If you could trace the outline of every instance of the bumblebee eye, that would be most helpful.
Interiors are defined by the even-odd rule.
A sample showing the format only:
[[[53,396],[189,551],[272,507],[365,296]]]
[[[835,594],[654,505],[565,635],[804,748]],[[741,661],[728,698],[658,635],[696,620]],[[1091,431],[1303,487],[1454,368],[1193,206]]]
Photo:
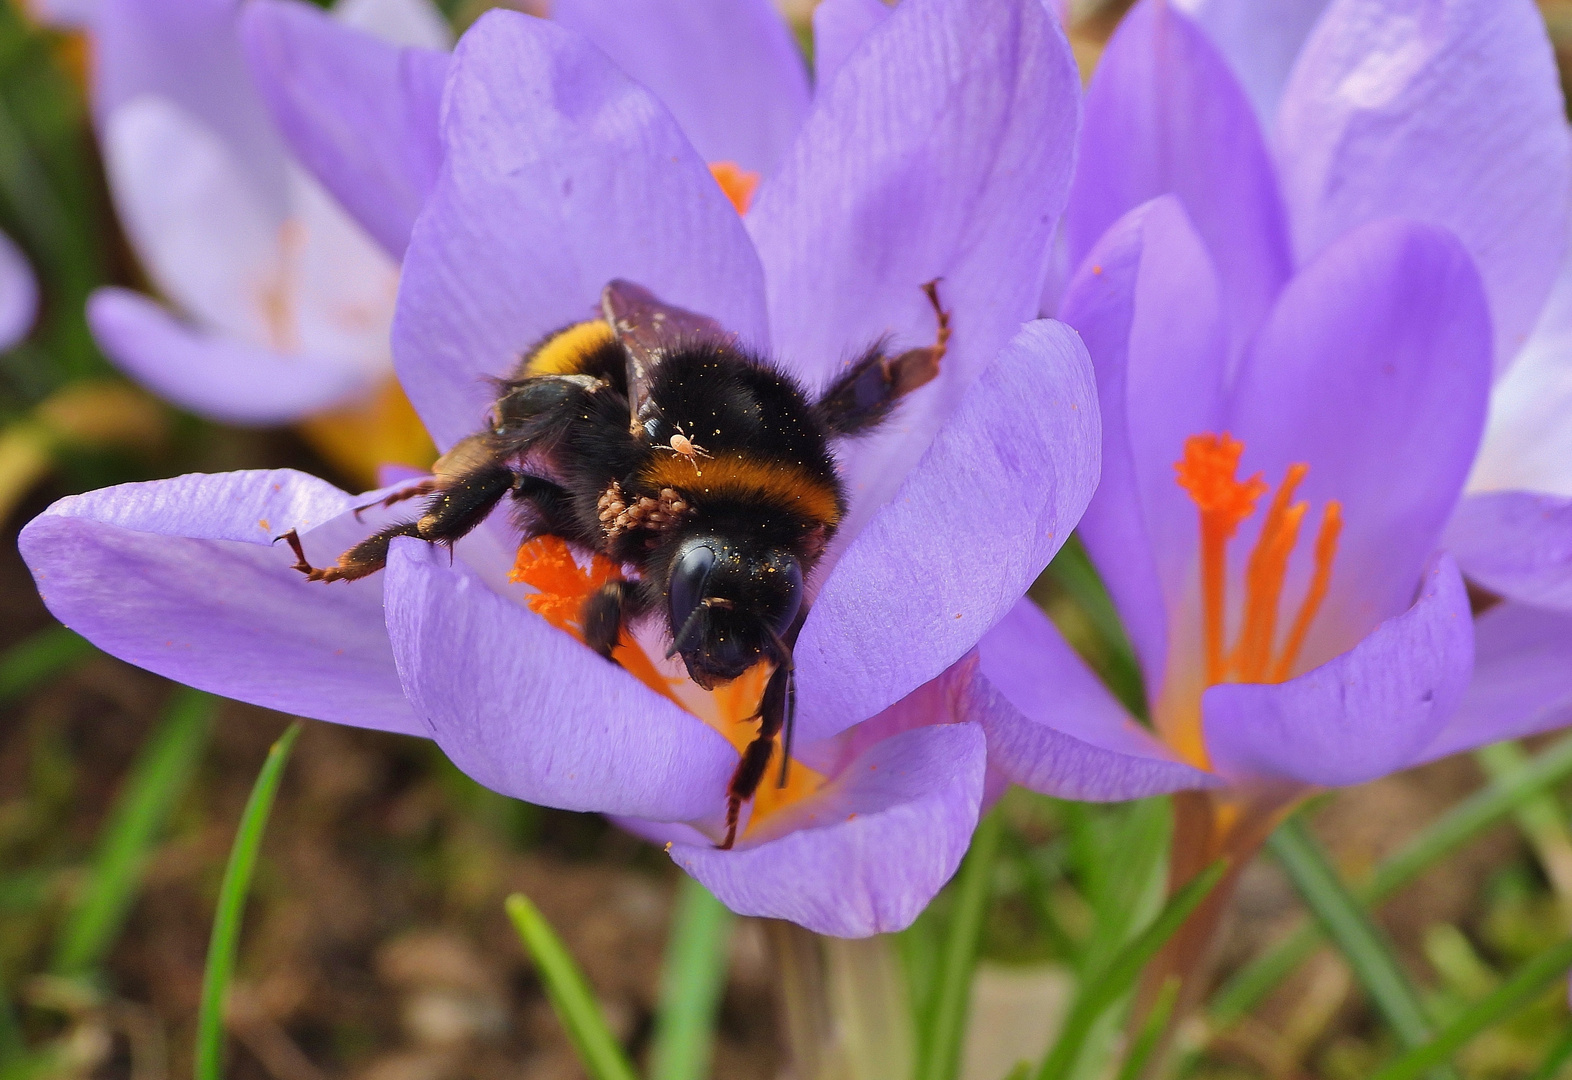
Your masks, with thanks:
[[[802,605],[803,583],[802,573],[800,567],[795,559],[789,559],[784,571],[787,587],[787,595],[786,602],[774,627],[776,634],[784,635],[794,621]]]
[[[712,548],[701,543],[687,549],[674,564],[668,584],[671,625],[673,633],[680,634],[690,617],[703,599],[708,578],[716,562],[716,554]]]

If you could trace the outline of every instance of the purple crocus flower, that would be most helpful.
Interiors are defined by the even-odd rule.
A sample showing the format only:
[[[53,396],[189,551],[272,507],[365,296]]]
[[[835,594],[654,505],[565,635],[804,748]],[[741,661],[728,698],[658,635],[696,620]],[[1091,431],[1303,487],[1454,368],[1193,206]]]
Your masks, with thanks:
[[[1226,782],[1190,835],[1193,860],[1254,849],[1291,803],[1313,788],[1357,783],[1459,750],[1568,722],[1572,693],[1572,519],[1564,502],[1519,492],[1463,497],[1484,426],[1492,376],[1566,324],[1544,304],[1565,254],[1572,161],[1553,60],[1540,18],[1529,0],[1354,0],[1278,5],[1196,0],[1205,28],[1164,0],[1142,0],[1113,37],[1088,93],[1079,169],[1064,222],[1073,276],[1057,312],[1084,335],[1097,370],[1104,436],[1103,477],[1081,532],[1123,618],[1144,675],[1154,724],[1172,753]],[[1056,730],[1111,745],[1134,724],[1035,609],[1023,604],[982,644],[982,670],[1024,715],[994,757],[1007,776],[1030,782],[1009,748]],[[1509,600],[1473,621],[1460,568]],[[1074,714],[1041,687],[1054,681],[1084,687]]]
[[[37,283],[25,256],[9,237],[0,232],[0,352],[9,349],[25,338],[32,326],[37,313],[38,299]]]
[[[292,472],[192,476],[65,499],[27,527],[20,545],[53,612],[111,653],[190,684],[301,715],[433,737],[459,766],[489,787],[533,802],[618,815],[645,834],[668,840],[673,858],[737,911],[788,918],[825,933],[859,935],[905,926],[956,868],[985,796],[990,718],[1011,710],[978,672],[973,646],[1022,594],[1072,528],[1095,483],[1098,434],[1090,371],[1080,340],[1059,322],[1034,321],[1050,233],[1068,187],[1079,97],[1075,67],[1057,22],[1039,0],[908,0],[844,56],[743,222],[672,114],[578,33],[506,11],[485,15],[457,47],[443,98],[439,169],[408,241],[393,341],[400,379],[440,446],[450,446],[481,423],[490,402],[485,377],[506,373],[534,339],[591,313],[605,281],[624,277],[717,320],[815,386],[872,339],[925,344],[935,330],[920,284],[938,277],[956,329],[939,379],[913,396],[883,433],[842,449],[852,508],[812,588],[814,604],[797,646],[799,791],[762,796],[735,851],[713,849],[735,743],[705,720],[742,715],[650,663],[609,666],[545,618],[583,575],[603,572],[525,545],[498,515],[445,555],[415,541],[396,541],[384,574],[329,587],[303,582],[271,539],[296,527],[312,560],[327,562],[376,525],[349,513],[359,499]],[[1209,783],[1195,768],[1173,760],[1134,761],[1068,735],[1048,734],[1033,746],[1036,779],[1067,794],[1117,799]],[[397,183],[363,192],[362,221],[403,214]]]
[[[249,79],[237,35],[238,0],[102,0],[88,19],[94,46],[94,114],[113,196],[126,232],[153,281],[178,314],[129,289],[102,289],[89,300],[88,321],[105,352],[127,372],[162,395],[196,412],[229,422],[273,424],[363,397],[390,377],[388,332],[397,285],[397,267],[290,156]],[[344,0],[336,14],[345,24],[425,46],[446,44],[446,26],[426,0]]]

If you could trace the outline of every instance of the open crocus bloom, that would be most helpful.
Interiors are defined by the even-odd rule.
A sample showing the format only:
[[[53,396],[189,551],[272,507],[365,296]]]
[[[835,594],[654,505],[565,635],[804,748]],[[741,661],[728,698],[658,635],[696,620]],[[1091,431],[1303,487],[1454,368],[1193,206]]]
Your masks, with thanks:
[[[0,352],[10,348],[26,337],[34,322],[38,304],[38,292],[37,283],[25,256],[9,237],[0,232]]]
[[[294,419],[363,396],[390,380],[389,326],[397,287],[397,267],[291,158],[251,84],[238,41],[236,0],[104,0],[89,20],[94,43],[94,112],[116,208],[144,267],[180,317],[144,296],[122,289],[102,289],[90,299],[88,318],[101,347],[126,371],[162,395],[201,414],[232,422],[271,423]],[[445,24],[425,0],[347,0],[338,13],[346,23],[431,47],[446,43]]]
[[[605,663],[573,638],[576,597],[615,569],[518,535],[499,513],[447,553],[399,539],[384,574],[329,586],[304,582],[270,540],[296,527],[312,562],[327,562],[378,525],[349,512],[358,500],[299,473],[229,474],[110,489],[63,501],[29,526],[21,545],[52,611],[110,652],[179,680],[292,713],[433,737],[460,767],[493,789],[548,805],[613,813],[670,844],[671,856],[738,911],[789,918],[826,933],[865,934],[905,926],[955,869],[984,799],[989,717],[1014,711],[979,674],[972,649],[1038,574],[1077,520],[1096,480],[1098,425],[1089,366],[1078,338],[1058,322],[1033,322],[1049,234],[1067,190],[1078,103],[1076,70],[1056,21],[1038,0],[908,0],[851,51],[743,220],[673,116],[581,36],[545,21],[494,11],[478,22],[456,49],[444,97],[440,169],[408,242],[393,340],[400,379],[440,446],[448,447],[484,422],[495,377],[540,336],[592,314],[605,282],[623,277],[717,321],[815,387],[873,339],[926,345],[935,329],[921,285],[938,277],[955,329],[939,379],[912,396],[880,434],[841,449],[851,508],[814,581],[811,611],[796,647],[798,749],[791,787],[761,795],[734,852],[713,849],[736,754],[735,721],[753,710],[746,679],[705,697],[663,661],[659,627],[624,642],[621,667]],[[1210,781],[1174,758],[1137,762],[1071,735],[1051,734],[1021,754],[1047,789],[1123,799]]]

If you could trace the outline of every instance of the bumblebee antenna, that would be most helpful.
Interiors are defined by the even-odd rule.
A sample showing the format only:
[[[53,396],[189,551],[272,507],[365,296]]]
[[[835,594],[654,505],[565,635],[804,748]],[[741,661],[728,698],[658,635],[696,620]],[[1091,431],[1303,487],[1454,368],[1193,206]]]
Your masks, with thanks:
[[[788,782],[795,723],[795,671],[792,650],[782,637],[771,628],[767,628],[771,636],[778,663],[787,670],[787,700],[786,715],[782,739],[782,761],[777,783],[777,788],[784,788]]]

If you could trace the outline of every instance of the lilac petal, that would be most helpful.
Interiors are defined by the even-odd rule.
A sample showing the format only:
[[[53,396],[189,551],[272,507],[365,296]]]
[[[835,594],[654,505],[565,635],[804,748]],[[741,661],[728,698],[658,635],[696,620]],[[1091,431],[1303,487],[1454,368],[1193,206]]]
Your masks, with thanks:
[[[1094,247],[1067,291],[1060,313],[1083,337],[1095,366],[1103,424],[1102,473],[1099,487],[1081,524],[1081,535],[1117,606],[1155,696],[1168,667],[1168,614],[1193,585],[1197,512],[1174,481],[1173,463],[1181,458],[1186,437],[1218,428],[1223,408],[1227,353],[1216,278],[1205,248],[1176,199],[1166,196],[1129,213]]]
[[[1087,96],[1080,159],[1066,215],[1071,264],[1077,264],[1110,226],[1130,209],[1164,194],[1176,194],[1206,245],[1221,285],[1232,353],[1239,354],[1266,315],[1293,267],[1276,175],[1250,103],[1215,47],[1191,20],[1162,0],[1145,0],[1124,19],[1101,60]]]
[[[360,395],[377,382],[381,374],[358,362],[321,356],[288,356],[225,336],[194,329],[177,321],[155,302],[129,290],[106,288],[95,291],[88,303],[87,316],[96,341],[118,366],[165,398],[202,415],[227,422],[266,425],[290,421]]]
[[[1504,366],[1525,342],[1551,286],[1566,249],[1572,157],[1556,64],[1541,14],[1529,0],[1416,0],[1401,5],[1384,0],[1335,0],[1310,36],[1281,102],[1275,139],[1298,258],[1303,263],[1351,228],[1393,214],[1449,227],[1479,263],[1493,317],[1496,365]]]
[[[553,807],[670,821],[712,818],[724,808],[726,785],[737,763],[736,751],[720,734],[533,613],[493,592],[462,562],[450,566],[447,554],[418,541],[400,540],[394,543],[387,568],[386,605],[388,632],[410,702],[453,763],[483,785],[510,796]]]
[[[308,582],[293,568],[290,552],[272,540],[291,528],[302,530],[310,558],[331,557],[351,542],[353,498],[323,481],[289,470],[200,475],[114,487],[60,500],[24,528],[18,544],[47,606],[64,623],[113,656],[197,688],[297,715],[406,734],[427,734],[402,693],[383,621],[380,578],[331,586]]]
[[[1475,660],[1472,680],[1458,710],[1439,736],[1426,748],[1421,760],[1427,761],[1509,738],[1519,738],[1572,724],[1572,618],[1565,613],[1507,601],[1491,609],[1475,619]]]
[[[428,49],[400,48],[338,22],[312,5],[291,0],[258,0],[247,5],[240,30],[252,76],[292,150],[365,230],[395,259],[402,257],[415,218],[435,182],[441,156],[437,115],[450,61],[446,54]]]
[[[888,499],[966,388],[1024,323],[1038,313],[1051,234],[1065,202],[1079,117],[1077,68],[1057,21],[1039,0],[907,0],[867,37],[820,95],[781,172],[764,183],[747,221],[765,267],[775,354],[810,386],[825,383],[847,359],[887,334],[898,349],[932,343],[936,319],[920,286],[938,278],[942,302],[953,314],[954,335],[937,381],[912,396],[884,432],[846,448],[843,461],[853,499],[850,533]]]
[[[978,818],[987,744],[980,726],[966,723],[918,728],[885,740],[869,749],[830,784],[792,810],[796,831],[729,852],[702,845],[673,844],[672,859],[738,914],[787,919],[816,932],[838,937],[860,937],[901,930],[911,923],[954,872],[968,846]]]
[[[555,25],[511,12],[491,11],[466,34],[456,52],[444,110],[445,157],[435,189],[415,229],[406,258],[393,335],[395,361],[405,387],[439,446],[446,448],[480,424],[494,394],[484,377],[505,375],[520,354],[546,333],[597,314],[601,289],[613,278],[625,278],[654,290],[664,301],[711,316],[749,342],[768,343],[761,272],[739,217],[669,114],[650,93],[623,76],[593,45]]]
[[[1462,501],[1446,530],[1445,543],[1466,575],[1493,593],[1536,606],[1572,612],[1572,499],[1529,492],[1507,491],[1470,496]]]
[[[1442,554],[1429,568],[1420,596],[1408,610],[1384,622],[1348,652],[1307,673],[1280,684],[1221,684],[1209,688],[1202,697],[1207,744],[1216,771],[1233,778],[1294,780],[1322,787],[1362,783],[1412,765],[1448,722],[1468,686],[1473,657],[1473,626],[1466,589],[1454,560]]]
[[[817,595],[795,650],[799,687],[799,734],[805,743],[826,737],[883,710],[956,663],[1025,592],[1073,530],[1097,481],[1098,418],[1090,365],[1078,338],[1064,325],[1044,320],[1027,325],[968,391],[893,498],[848,547]]]
[[[1468,484],[1475,491],[1531,489],[1572,497],[1572,256],[1564,263],[1531,337],[1494,387],[1484,441]]]
[[[806,67],[787,24],[769,0],[554,0],[552,17],[558,23],[585,36],[608,55],[624,72],[650,90],[671,112],[698,153],[708,162],[733,161],[745,169],[770,176],[779,166],[807,114],[810,92]]]
[[[1250,99],[1261,123],[1269,128],[1300,50],[1330,0],[1174,0],[1174,4],[1200,24],[1226,59]]]
[[[987,699],[983,720],[988,736],[990,765],[1023,787],[1062,798],[1093,801],[1119,800],[1218,786],[1219,779],[1176,759],[1165,746],[1134,721],[1034,603],[1023,598],[980,644],[982,682],[977,691]]]
[[[246,172],[281,221],[284,214],[285,148],[247,74],[235,27],[241,5],[237,0],[102,0],[93,23],[93,105],[100,127],[116,109],[143,95],[163,98],[197,119],[220,140]]]
[[[831,84],[846,60],[870,33],[887,19],[894,9],[882,0],[824,0],[813,9],[814,75],[816,93],[821,93]]]
[[[38,289],[36,280],[25,256],[9,237],[0,232],[0,351],[8,350],[28,335],[36,316],[38,304]]]
[[[1343,523],[1329,592],[1304,647],[1304,666],[1314,666],[1346,650],[1378,622],[1404,610],[1462,490],[1482,429],[1490,376],[1490,321],[1476,270],[1463,246],[1444,230],[1401,220],[1363,226],[1333,244],[1290,284],[1239,375],[1227,428],[1245,445],[1240,474],[1260,473],[1275,486],[1294,462],[1308,463],[1309,471],[1297,494],[1312,507],[1284,595],[1302,596],[1312,570],[1311,537],[1328,500],[1341,502]],[[1252,549],[1263,513],[1240,530],[1236,551]]]

